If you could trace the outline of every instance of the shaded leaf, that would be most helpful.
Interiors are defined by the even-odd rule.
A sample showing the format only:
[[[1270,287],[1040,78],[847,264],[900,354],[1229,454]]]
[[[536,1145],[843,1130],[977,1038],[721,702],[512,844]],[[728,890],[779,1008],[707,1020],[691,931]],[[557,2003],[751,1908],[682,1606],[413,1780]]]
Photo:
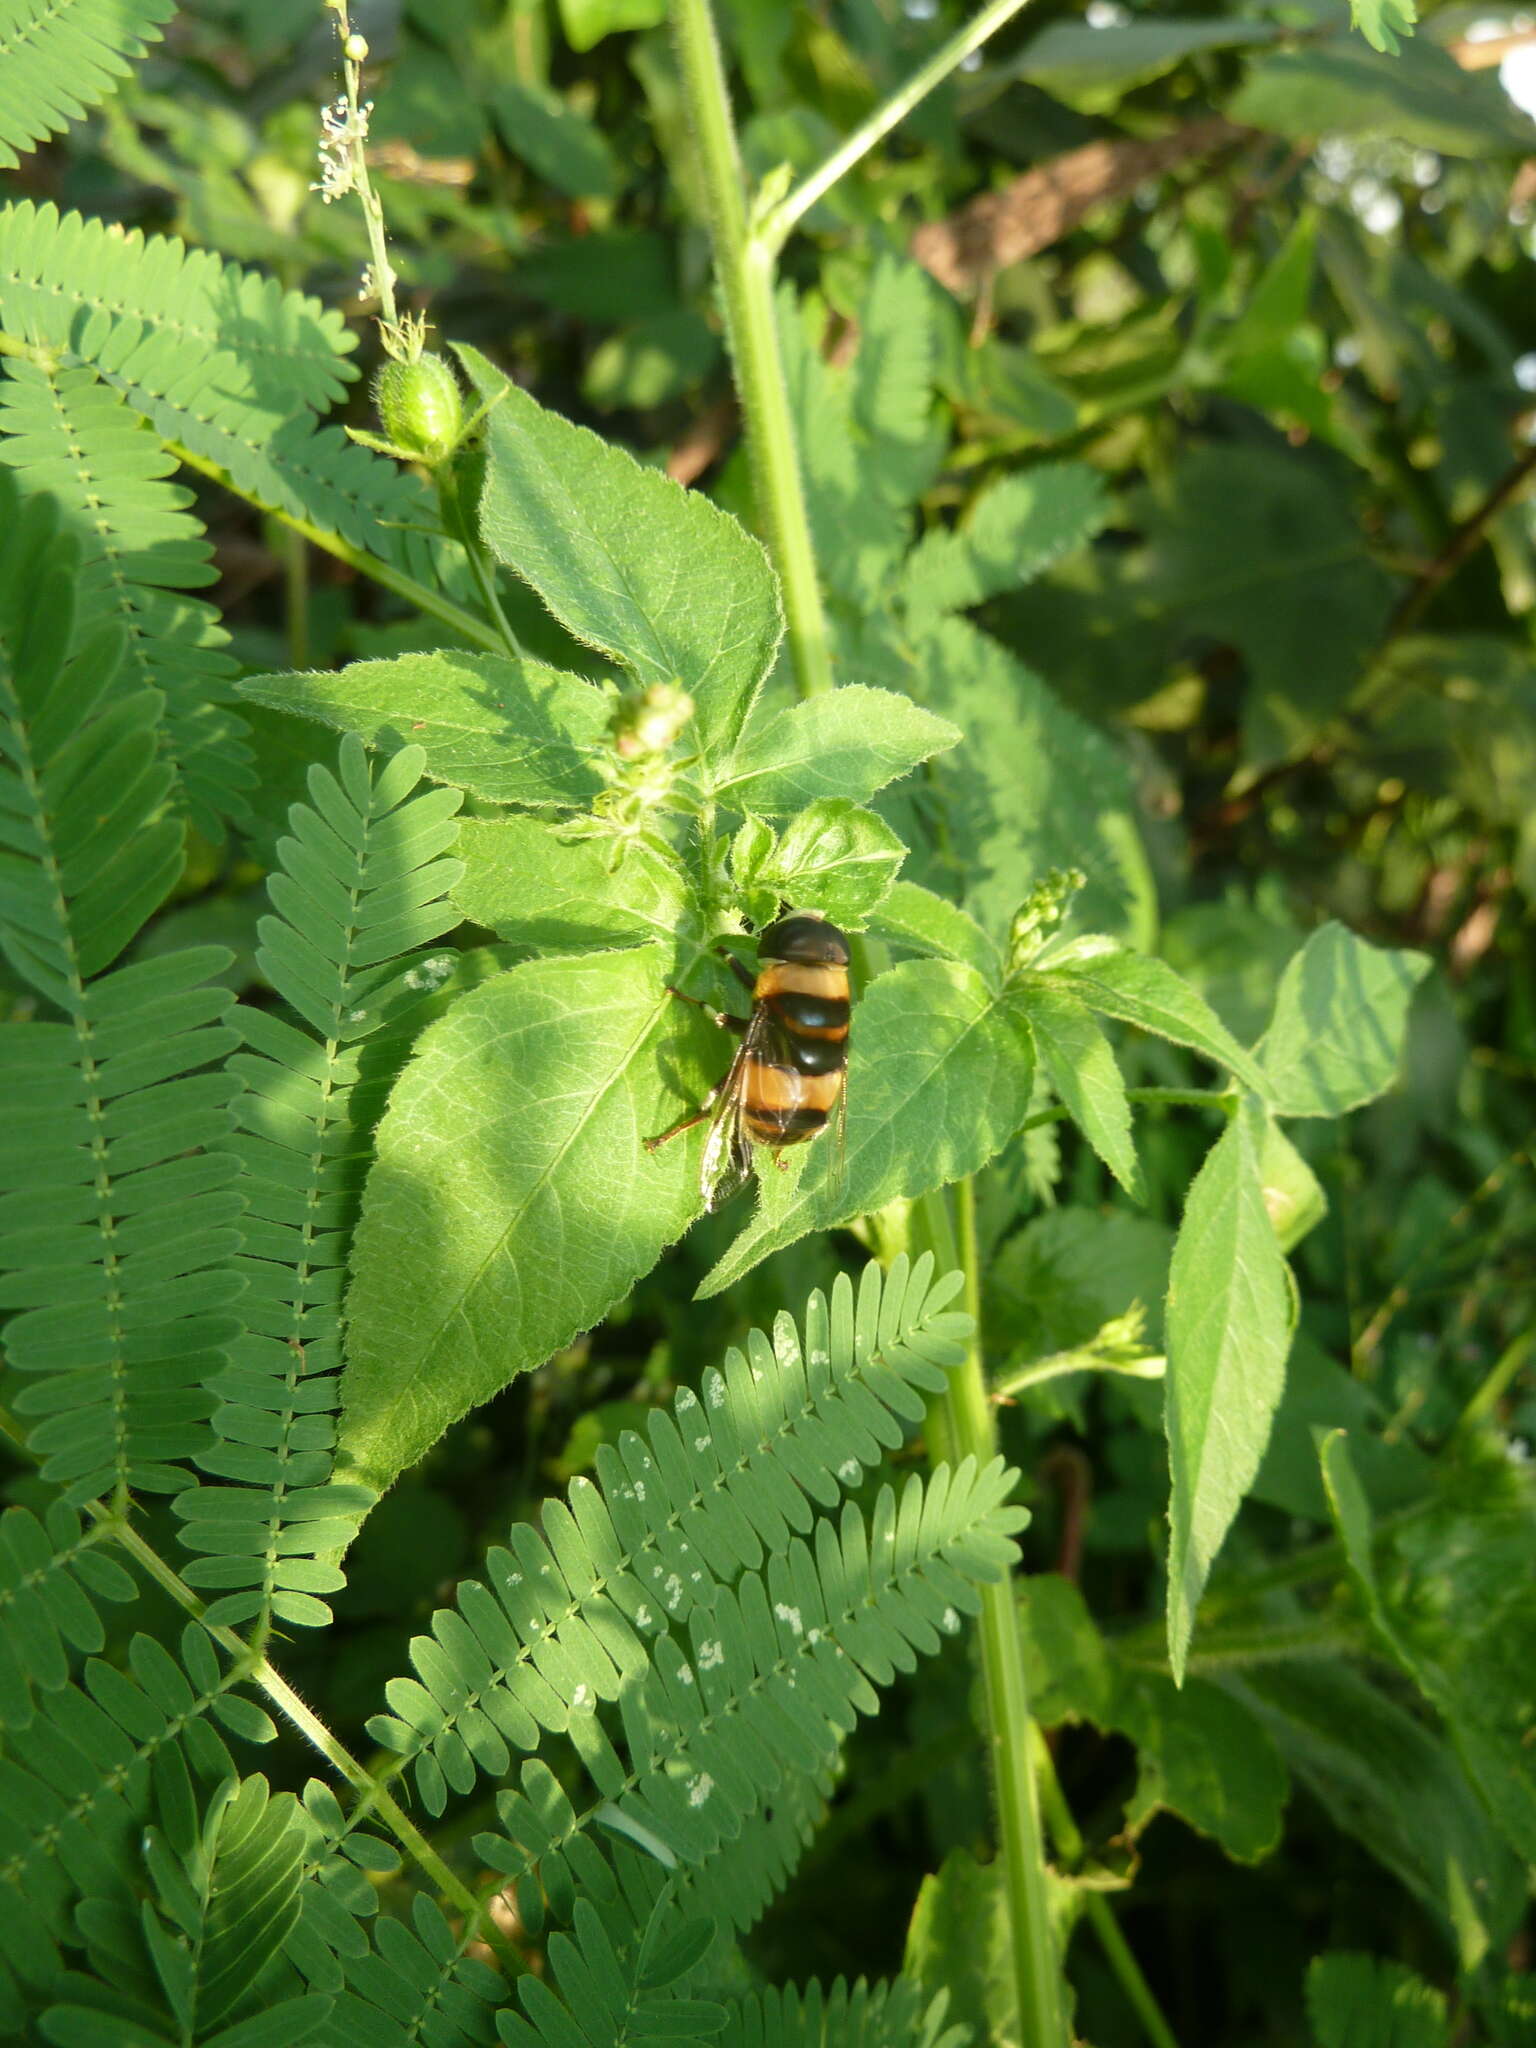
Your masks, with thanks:
[[[1401,1060],[1412,993],[1432,965],[1427,954],[1372,947],[1334,921],[1315,931],[1287,966],[1277,993],[1270,1027],[1257,1051],[1267,1077],[1266,1094],[1275,1113],[1282,1116],[1338,1116],[1371,1100],[1391,1086]]]
[[[1457,157],[1482,158],[1529,153],[1536,135],[1529,118],[1516,109],[1491,73],[1467,71],[1433,41],[1416,38],[1390,56],[1342,38],[1303,49],[1265,55],[1255,62],[1227,110],[1234,121],[1286,136],[1333,134],[1390,136],[1395,141]],[[1381,24],[1388,8],[1372,9]]]
[[[1333,471],[1267,448],[1203,445],[1188,450],[1165,484],[1146,495],[1141,512],[1150,544],[1147,567],[1149,591],[1173,615],[1183,635],[1202,634],[1241,650],[1252,680],[1244,727],[1250,761],[1257,765],[1288,753],[1344,706],[1387,622],[1395,581],[1371,559],[1357,518]],[[1313,113],[1307,133],[1318,133]]]
[[[1318,2048],[1446,2048],[1449,2035],[1445,1997],[1403,1965],[1364,1954],[1334,1953],[1315,1958],[1307,1971],[1306,2008]]]
[[[1378,1577],[1373,1510],[1353,1466],[1347,1435],[1337,1429],[1319,1446],[1325,1486],[1355,1584],[1381,1645],[1437,1710],[1494,1824],[1526,1864],[1536,1863],[1536,1784],[1530,1768],[1532,1713],[1529,1676],[1536,1661],[1536,1579],[1529,1568],[1536,1551],[1536,1486],[1497,1452],[1483,1451],[1475,1501],[1464,1505],[1451,1496],[1420,1522],[1394,1534],[1386,1575]],[[1456,1476],[1452,1467],[1441,1479],[1450,1492]]]
[[[1077,1587],[1053,1573],[1021,1580],[1021,1614],[1032,1671],[1032,1705],[1044,1725],[1081,1720],[1124,1735],[1136,1745],[1139,1777],[1126,1807],[1125,1826],[1131,1837],[1141,1834],[1158,1811],[1167,1810],[1215,1841],[1234,1859],[1255,1863],[1273,1851],[1280,1838],[1289,1777],[1273,1742],[1254,1713],[1208,1680],[1193,1675],[1180,1689],[1166,1675],[1129,1663],[1100,1634]]]
[[[501,78],[490,98],[491,111],[509,150],[560,191],[573,198],[613,198],[622,182],[616,157],[602,132],[557,92],[523,79]]]
[[[1055,23],[1033,38],[1009,70],[1070,104],[1091,112],[1112,108],[1129,89],[1167,73],[1193,54],[1273,40],[1283,32],[1272,23],[1165,17],[1154,20],[1120,20],[1103,27],[1068,21]]]
[[[1307,1785],[1336,1825],[1353,1836],[1426,1907],[1463,1967],[1472,1968],[1511,1930],[1524,1908],[1525,1884],[1521,1866],[1501,1841],[1446,1745],[1417,1718],[1343,1662],[1319,1660],[1250,1664],[1240,1676],[1224,1674],[1221,1684],[1260,1716],[1291,1770]]]

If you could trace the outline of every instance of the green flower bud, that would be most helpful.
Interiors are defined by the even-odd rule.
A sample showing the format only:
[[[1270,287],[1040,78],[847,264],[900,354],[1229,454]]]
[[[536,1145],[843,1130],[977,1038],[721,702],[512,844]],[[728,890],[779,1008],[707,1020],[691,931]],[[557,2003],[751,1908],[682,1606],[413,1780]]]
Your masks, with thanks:
[[[444,462],[454,451],[464,422],[460,388],[451,366],[437,354],[425,353],[412,361],[389,360],[379,369],[374,388],[375,403],[388,440],[401,451],[434,466]]]
[[[1033,888],[1013,918],[1009,934],[1008,955],[1009,972],[1015,972],[1027,966],[1066,917],[1074,896],[1085,886],[1086,877],[1082,870],[1052,868]]]

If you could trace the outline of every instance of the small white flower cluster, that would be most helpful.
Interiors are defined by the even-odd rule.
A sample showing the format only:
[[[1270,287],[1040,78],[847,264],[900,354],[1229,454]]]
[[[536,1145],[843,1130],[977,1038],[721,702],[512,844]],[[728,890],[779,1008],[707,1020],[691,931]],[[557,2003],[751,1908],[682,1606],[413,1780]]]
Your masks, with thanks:
[[[317,151],[321,177],[308,189],[319,191],[325,204],[347,196],[355,186],[352,152],[354,145],[366,141],[373,102],[367,102],[353,112],[345,96],[339,96],[321,110],[321,137]]]

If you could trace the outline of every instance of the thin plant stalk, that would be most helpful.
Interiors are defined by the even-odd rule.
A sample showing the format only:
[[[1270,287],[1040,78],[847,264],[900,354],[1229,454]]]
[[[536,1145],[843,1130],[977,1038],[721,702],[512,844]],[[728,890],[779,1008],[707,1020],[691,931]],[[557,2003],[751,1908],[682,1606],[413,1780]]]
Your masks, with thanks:
[[[976,15],[890,96],[807,177],[767,213],[759,232],[777,254],[798,221],[850,170],[971,55],[1026,5],[1029,0],[990,0]]]
[[[348,189],[357,193],[371,250],[367,283],[379,300],[381,325],[387,338],[400,327],[395,291],[396,276],[388,256],[383,208],[371,181],[367,163],[366,144],[371,103],[362,101],[362,66],[368,55],[368,43],[351,29],[346,0],[326,0],[335,17],[342,50],[345,116],[335,122],[327,115],[327,133],[333,154],[345,157],[349,182],[342,185],[328,165],[321,192],[328,202]]]

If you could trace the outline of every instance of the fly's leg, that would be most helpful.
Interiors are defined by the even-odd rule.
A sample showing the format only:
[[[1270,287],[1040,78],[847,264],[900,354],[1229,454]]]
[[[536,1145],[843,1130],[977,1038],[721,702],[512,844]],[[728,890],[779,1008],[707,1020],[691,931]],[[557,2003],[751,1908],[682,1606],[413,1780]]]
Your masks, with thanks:
[[[752,975],[729,949],[723,946],[716,946],[715,951],[741,984],[751,993],[755,995],[756,983]]]
[[[721,1012],[702,999],[692,996],[669,984],[667,992],[679,1000],[701,1009],[721,1028],[740,1034],[746,1031],[749,1020]]]
[[[690,1113],[660,1134],[642,1140],[645,1151],[652,1154],[661,1146],[675,1137],[709,1119],[719,1091],[713,1089],[698,1109]]]

